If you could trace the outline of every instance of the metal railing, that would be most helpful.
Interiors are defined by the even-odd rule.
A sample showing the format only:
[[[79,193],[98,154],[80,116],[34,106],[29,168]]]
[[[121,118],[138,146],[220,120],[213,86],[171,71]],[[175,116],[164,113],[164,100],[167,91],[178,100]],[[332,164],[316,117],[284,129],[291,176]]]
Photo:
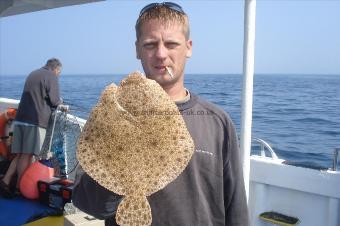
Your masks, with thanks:
[[[271,157],[273,159],[279,159],[275,152],[272,148],[267,142],[262,139],[258,138],[253,138],[252,140],[259,144],[260,146],[260,156],[265,157]],[[266,153],[269,153],[270,155],[271,156],[267,156]]]
[[[337,171],[338,160],[338,156],[340,151],[340,148],[335,148],[333,158],[333,165],[332,169],[333,171]]]

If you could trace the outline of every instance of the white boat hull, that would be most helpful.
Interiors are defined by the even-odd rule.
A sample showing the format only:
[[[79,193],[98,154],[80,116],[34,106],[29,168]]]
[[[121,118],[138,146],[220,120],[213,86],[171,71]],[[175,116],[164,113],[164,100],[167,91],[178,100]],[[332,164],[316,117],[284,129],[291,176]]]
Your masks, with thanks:
[[[251,156],[250,161],[250,176],[249,203],[251,222],[252,226],[274,225],[260,219],[259,215],[264,212],[272,211],[292,217],[298,218],[300,222],[298,226],[340,226],[340,171],[322,171],[283,164],[280,160],[266,157],[256,156]],[[0,111],[4,111],[7,107],[17,107],[19,101],[5,98],[0,98]],[[84,125],[86,121],[77,117],[77,121]],[[74,115],[68,120],[74,120]]]

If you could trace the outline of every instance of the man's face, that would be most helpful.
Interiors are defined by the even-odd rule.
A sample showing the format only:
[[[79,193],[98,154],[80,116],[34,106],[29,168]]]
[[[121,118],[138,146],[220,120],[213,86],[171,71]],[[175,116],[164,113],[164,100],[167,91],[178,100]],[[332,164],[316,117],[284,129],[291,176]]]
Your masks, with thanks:
[[[54,69],[53,72],[56,76],[59,76],[61,72],[61,67],[58,67]]]
[[[186,61],[186,58],[190,57],[192,53],[192,40],[186,40],[183,30],[183,26],[180,23],[174,22],[165,26],[159,20],[151,20],[141,25],[141,33],[138,41],[136,41],[136,46],[137,58],[140,59],[145,73],[147,77],[156,81],[164,88],[164,87],[175,84],[183,83],[184,69]],[[167,67],[172,71],[174,78],[170,77],[165,67]]]

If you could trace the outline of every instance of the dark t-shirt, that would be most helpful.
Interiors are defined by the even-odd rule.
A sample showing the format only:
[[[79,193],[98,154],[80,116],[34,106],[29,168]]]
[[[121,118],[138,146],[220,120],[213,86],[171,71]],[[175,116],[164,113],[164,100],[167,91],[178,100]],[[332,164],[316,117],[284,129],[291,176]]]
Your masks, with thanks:
[[[53,108],[57,107],[61,103],[60,98],[58,77],[51,71],[43,67],[30,73],[25,82],[24,90],[23,91],[18,108],[17,114],[15,120],[32,124],[43,128],[47,128],[48,122]]]
[[[242,169],[239,157],[239,149],[237,136],[232,121],[222,109],[192,94],[190,100],[181,104],[177,104],[195,144],[195,151],[187,167],[176,179],[161,190],[148,197],[152,212],[152,226],[159,226],[170,225],[177,226],[217,226],[221,225],[245,226],[249,225],[247,204],[245,194]],[[82,210],[101,219],[112,218],[105,223],[115,226],[114,216],[116,208],[122,198],[102,187],[79,168],[77,174],[75,187],[73,193],[73,203]]]

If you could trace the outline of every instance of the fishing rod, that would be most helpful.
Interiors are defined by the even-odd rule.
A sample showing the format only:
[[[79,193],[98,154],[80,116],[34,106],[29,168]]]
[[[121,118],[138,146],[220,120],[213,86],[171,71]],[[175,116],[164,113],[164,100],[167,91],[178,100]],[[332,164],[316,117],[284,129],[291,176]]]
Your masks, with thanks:
[[[63,103],[70,106],[70,110],[73,111],[75,110],[78,111],[86,113],[90,112],[89,111],[89,109],[87,109],[84,107],[74,103],[70,100],[69,99],[65,99],[64,98]]]

